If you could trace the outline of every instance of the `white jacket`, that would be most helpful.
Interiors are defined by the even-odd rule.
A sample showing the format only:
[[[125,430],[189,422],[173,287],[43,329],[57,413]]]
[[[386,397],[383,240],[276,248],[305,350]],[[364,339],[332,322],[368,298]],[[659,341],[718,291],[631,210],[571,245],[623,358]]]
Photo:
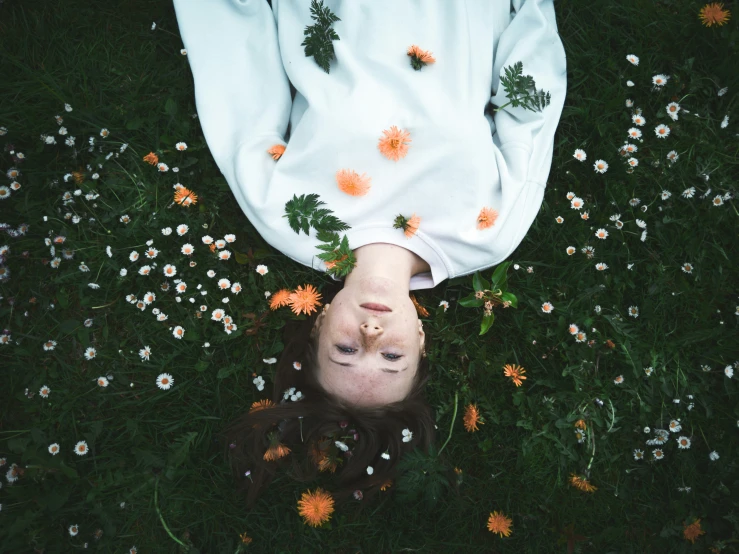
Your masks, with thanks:
[[[503,262],[521,242],[541,206],[553,154],[553,140],[566,95],[566,57],[557,29],[552,0],[323,0],[340,19],[331,26],[341,39],[333,41],[335,55],[328,74],[303,50],[304,29],[313,23],[309,0],[247,0],[174,0],[177,20],[194,79],[195,100],[203,132],[213,156],[246,216],[268,243],[297,262],[326,272],[313,227],[308,235],[294,233],[285,216],[285,203],[296,195],[316,193],[334,215],[352,228],[344,231],[351,249],[377,242],[396,244],[414,252],[428,263],[432,271],[411,277],[410,290],[432,288],[445,279],[469,274]],[[505,68],[521,60],[524,74],[533,76],[537,88],[551,92],[551,104],[539,112],[509,106],[491,116],[489,102],[499,107],[508,102],[500,80]],[[407,155],[396,162],[384,156],[377,145],[391,125],[410,133]],[[363,196],[353,196],[339,190],[336,173],[343,168],[371,178],[371,189]],[[436,61],[415,71],[406,52],[412,44],[431,53]],[[418,231],[410,238],[392,225],[397,215],[421,217]],[[478,216],[485,206],[499,213],[494,225],[478,230]],[[287,148],[277,161],[266,151],[278,143]],[[290,82],[297,91],[292,99]]]

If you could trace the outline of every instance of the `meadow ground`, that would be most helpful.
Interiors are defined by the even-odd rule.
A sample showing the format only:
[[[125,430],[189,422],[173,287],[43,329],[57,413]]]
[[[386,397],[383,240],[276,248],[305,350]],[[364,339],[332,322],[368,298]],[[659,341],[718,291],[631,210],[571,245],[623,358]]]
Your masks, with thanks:
[[[739,401],[737,222],[737,17],[706,27],[697,16],[704,3],[687,0],[558,0],[556,14],[568,61],[568,92],[543,205],[528,235],[510,258],[508,288],[518,299],[518,308],[494,307],[496,321],[488,333],[478,336],[483,308],[462,307],[458,300],[473,293],[473,276],[457,278],[416,294],[433,347],[429,353],[433,378],[427,389],[440,434],[435,454],[409,458],[398,481],[369,505],[358,500],[336,510],[323,527],[308,527],[297,512],[297,500],[317,483],[299,484],[282,472],[248,514],[215,437],[225,424],[269,393],[274,365],[265,361],[280,356],[283,325],[297,316],[286,307],[271,311],[266,294],[311,283],[321,291],[332,279],[290,260],[265,243],[238,208],[207,147],[196,119],[191,75],[170,2],[5,1],[0,3],[0,167],[6,176],[1,184],[0,359],[3,381],[0,408],[0,550],[4,552],[67,552],[86,548],[106,552],[737,552],[739,548]],[[513,522],[508,537],[488,531],[488,517],[497,510]],[[177,181],[199,196],[190,207],[173,201]],[[462,419],[470,403],[478,407],[483,424],[467,432]],[[502,372],[504,364],[522,365],[527,379],[518,387]],[[188,287],[183,293],[159,272],[173,264]],[[237,327],[230,333],[209,315],[220,306]],[[214,253],[201,242],[205,235],[224,241]],[[242,289],[219,292],[218,280],[225,278]],[[175,381],[166,391],[156,384],[163,372]],[[168,172],[143,160],[152,151]],[[257,391],[252,375],[261,375],[268,386]]]

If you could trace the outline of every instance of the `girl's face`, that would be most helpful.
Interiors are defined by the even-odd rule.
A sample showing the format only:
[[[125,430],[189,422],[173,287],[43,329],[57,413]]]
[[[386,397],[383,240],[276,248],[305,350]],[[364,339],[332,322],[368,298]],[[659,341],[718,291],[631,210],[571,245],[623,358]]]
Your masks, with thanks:
[[[326,304],[323,312],[316,321],[313,332],[319,334],[317,380],[328,393],[356,406],[364,407],[379,406],[402,400],[410,391],[415,378],[424,344],[425,335],[414,305],[409,296],[394,292],[391,288],[380,285],[371,293],[366,289],[344,288],[336,294],[331,304]],[[390,308],[392,312],[375,312],[359,306],[369,302],[382,304]]]

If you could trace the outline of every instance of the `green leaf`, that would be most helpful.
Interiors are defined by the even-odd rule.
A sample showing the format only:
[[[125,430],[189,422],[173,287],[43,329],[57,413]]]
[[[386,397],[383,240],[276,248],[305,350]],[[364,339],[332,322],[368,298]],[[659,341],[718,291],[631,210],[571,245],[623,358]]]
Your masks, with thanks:
[[[173,116],[176,114],[177,110],[177,106],[176,101],[172,98],[168,98],[166,102],[165,103],[165,108],[164,106],[165,111],[168,115]]]
[[[482,282],[481,275],[479,271],[477,271],[473,276],[473,289],[477,292],[482,291],[484,290],[484,286]]]
[[[232,365],[221,367],[216,376],[219,379],[223,379],[228,377],[237,371],[238,366],[234,364],[230,364]]]
[[[59,329],[61,333],[66,334],[70,334],[74,332],[80,324],[80,322],[76,320],[64,320],[60,325]]]
[[[210,364],[210,360],[199,360],[195,365],[195,370],[199,372],[201,372],[205,371]]]
[[[484,300],[481,298],[479,299],[475,297],[474,293],[471,294],[463,298],[458,300],[458,303],[464,307],[479,307],[484,304]]]
[[[492,278],[492,287],[499,289],[505,290],[504,288],[507,284],[507,271],[512,262],[505,262],[498,265],[494,271]]]
[[[479,335],[483,335],[487,333],[490,328],[493,324],[495,317],[494,312],[490,312],[492,313],[488,316],[484,316],[482,321]]]
[[[518,302],[517,298],[514,293],[504,292],[501,296],[502,301],[507,301],[511,303],[511,307],[516,308],[517,308],[518,304]]]

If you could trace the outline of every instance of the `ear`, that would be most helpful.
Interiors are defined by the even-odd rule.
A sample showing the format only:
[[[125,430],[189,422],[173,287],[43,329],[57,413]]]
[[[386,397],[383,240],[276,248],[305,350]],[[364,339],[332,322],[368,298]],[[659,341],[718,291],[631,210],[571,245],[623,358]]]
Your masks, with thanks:
[[[321,312],[316,319],[313,327],[310,334],[311,338],[319,332],[327,311],[330,305],[331,304],[326,304]]]
[[[425,348],[425,333],[423,329],[422,322],[419,318],[419,329],[420,345],[420,349],[422,352]]]

